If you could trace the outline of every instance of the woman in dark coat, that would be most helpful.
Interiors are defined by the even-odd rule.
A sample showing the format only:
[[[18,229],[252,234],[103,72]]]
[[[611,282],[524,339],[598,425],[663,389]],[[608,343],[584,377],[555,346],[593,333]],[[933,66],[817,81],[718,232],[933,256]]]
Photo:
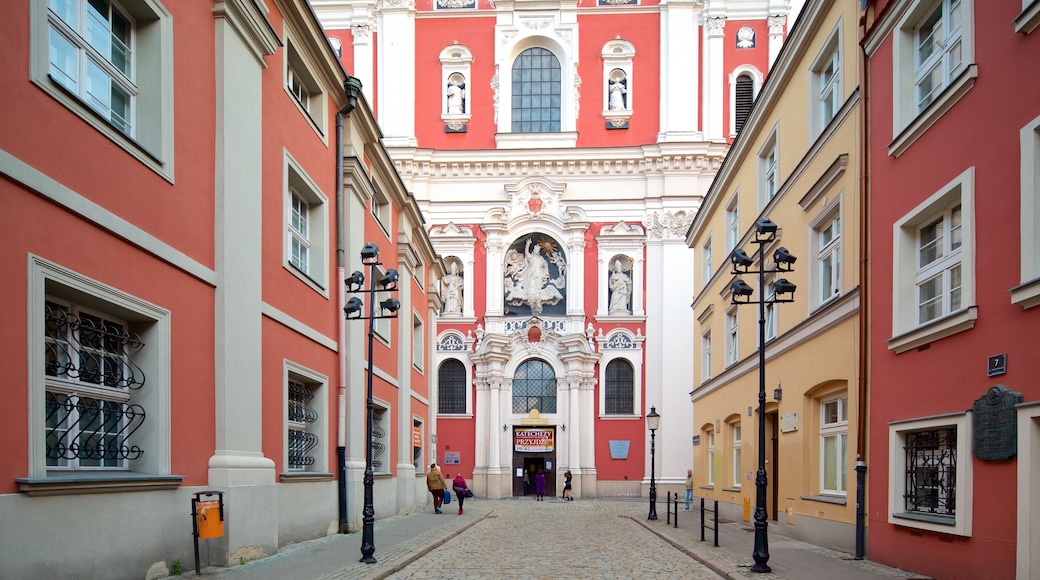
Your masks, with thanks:
[[[572,476],[571,472],[567,470],[564,476],[564,490],[563,494],[562,499],[569,501],[573,501],[572,492],[572,483],[571,485]]]
[[[535,476],[535,485],[536,501],[543,501],[546,488],[546,478],[543,470],[539,470]]]

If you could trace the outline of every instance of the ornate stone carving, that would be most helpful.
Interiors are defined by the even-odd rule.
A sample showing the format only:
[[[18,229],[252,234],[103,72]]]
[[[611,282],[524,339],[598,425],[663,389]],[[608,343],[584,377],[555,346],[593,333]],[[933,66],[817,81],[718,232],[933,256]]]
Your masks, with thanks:
[[[665,239],[674,238],[685,239],[688,230],[693,221],[694,213],[680,210],[674,213],[669,209],[668,211],[655,211],[646,216],[643,223],[647,230],[648,238],[653,239]]]
[[[370,39],[371,27],[368,25],[355,25],[351,27],[351,32],[353,36],[353,40],[354,44],[367,44]]]
[[[444,337],[437,346],[437,350],[442,351],[463,351],[467,350],[463,339],[457,335],[451,334]]]
[[[755,48],[756,44],[756,31],[750,26],[742,26],[737,33],[737,38],[736,47],[742,49],[748,49]]]
[[[469,8],[476,7],[476,3],[475,0],[437,0],[437,8]]]
[[[494,122],[498,124],[499,100],[499,67],[496,65],[494,74],[491,80],[490,84],[493,96],[494,118]]]
[[[707,19],[706,24],[707,22],[708,31],[710,36],[723,36],[724,34],[726,21],[726,17],[713,17]]]
[[[774,15],[767,18],[770,35],[782,35],[787,19],[786,15]]]

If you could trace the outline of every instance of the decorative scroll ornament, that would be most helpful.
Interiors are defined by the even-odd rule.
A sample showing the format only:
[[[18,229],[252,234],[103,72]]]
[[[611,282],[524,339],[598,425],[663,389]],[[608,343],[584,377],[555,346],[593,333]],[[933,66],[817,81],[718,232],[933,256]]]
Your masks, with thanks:
[[[475,0],[437,0],[437,8],[448,8],[452,9],[463,8],[472,8],[477,6]]]
[[[755,48],[756,44],[756,32],[751,26],[742,26],[737,33],[737,38],[736,47],[742,49],[748,49]]]
[[[647,230],[648,237],[654,239],[679,238],[684,239],[688,230],[693,221],[694,213],[680,210],[674,213],[670,211],[654,212],[647,215],[643,223]]]

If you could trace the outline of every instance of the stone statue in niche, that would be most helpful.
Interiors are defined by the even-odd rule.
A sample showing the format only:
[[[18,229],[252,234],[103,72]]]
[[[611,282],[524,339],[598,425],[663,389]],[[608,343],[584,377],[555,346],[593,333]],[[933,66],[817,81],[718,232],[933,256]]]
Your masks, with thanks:
[[[536,243],[532,239],[528,239],[523,254],[512,248],[507,251],[505,258],[504,283],[504,297],[507,304],[515,306],[528,305],[535,316],[540,315],[544,306],[558,304],[564,297],[560,290],[566,288],[565,277],[566,263],[563,256],[550,241],[544,239]],[[557,266],[560,274],[557,278],[550,278],[549,262]]]
[[[459,271],[458,265],[454,260],[451,264],[449,272],[441,279],[441,283],[444,290],[444,301],[443,312],[446,314],[461,314],[463,303],[463,278]]]
[[[627,109],[626,103],[627,85],[627,75],[620,69],[615,69],[609,74],[608,85],[608,90],[609,94],[608,103],[608,109],[614,111],[618,111]]]
[[[465,110],[465,102],[466,96],[465,79],[461,74],[455,73],[450,76],[447,87],[447,114],[464,114]]]
[[[615,260],[611,268],[611,272],[608,279],[609,297],[609,303],[608,314],[631,314],[631,308],[632,278],[625,271],[621,260]]]

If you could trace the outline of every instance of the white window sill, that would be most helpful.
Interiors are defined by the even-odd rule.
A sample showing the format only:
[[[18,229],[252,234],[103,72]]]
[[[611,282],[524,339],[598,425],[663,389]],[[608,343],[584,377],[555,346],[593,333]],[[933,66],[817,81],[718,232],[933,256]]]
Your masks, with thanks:
[[[888,146],[889,155],[897,157],[903,153],[972,88],[978,73],[978,64],[970,64],[943,92],[939,97],[909,123]]]
[[[1015,32],[1020,33],[1029,34],[1040,25],[1040,0],[1034,0],[1029,6],[1025,8],[1019,16],[1014,20],[1015,26]]]
[[[20,491],[29,497],[107,493],[119,493],[178,489],[184,477],[175,475],[155,475],[121,471],[117,472],[107,472],[97,471],[92,473],[74,472],[66,472],[46,477],[20,478],[15,479]]]
[[[1011,289],[1011,303],[1018,305],[1025,309],[1040,305],[1040,277]]]
[[[977,315],[977,306],[972,306],[931,322],[923,326],[900,335],[888,339],[888,348],[898,354],[973,328]]]

